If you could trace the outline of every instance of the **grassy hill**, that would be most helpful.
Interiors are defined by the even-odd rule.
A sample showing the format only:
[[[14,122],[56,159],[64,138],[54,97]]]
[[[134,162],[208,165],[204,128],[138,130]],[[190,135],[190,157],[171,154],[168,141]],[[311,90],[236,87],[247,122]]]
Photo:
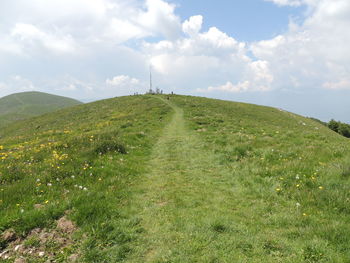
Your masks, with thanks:
[[[13,94],[0,98],[0,128],[14,121],[26,119],[35,116],[54,111],[63,108],[80,104],[82,103],[78,101],[70,98],[40,92],[39,92],[24,92],[20,93]]]
[[[171,96],[170,101],[164,96],[130,96],[100,101],[63,110],[15,123],[0,132],[0,207],[1,257],[4,262],[13,262],[15,258],[24,257],[30,262],[45,262],[49,259],[62,262],[144,262],[350,262],[350,151],[350,141],[317,122],[291,113],[268,107],[186,96]]]

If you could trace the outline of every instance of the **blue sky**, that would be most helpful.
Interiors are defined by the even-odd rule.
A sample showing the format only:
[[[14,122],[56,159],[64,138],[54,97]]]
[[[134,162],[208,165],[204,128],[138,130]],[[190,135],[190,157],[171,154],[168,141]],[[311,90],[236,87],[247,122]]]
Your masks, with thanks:
[[[177,93],[247,102],[277,107],[303,115],[319,118],[326,121],[332,118],[350,123],[350,109],[347,98],[350,94],[350,20],[350,0],[236,0],[232,1],[148,0],[2,0],[0,4],[0,97],[17,92],[36,90],[75,98],[85,101],[145,92],[148,88],[149,65],[153,68],[154,84],[167,92],[173,91]]]
[[[243,1],[231,0],[209,1],[190,0],[172,0],[171,2],[177,5],[176,13],[183,17],[189,17],[193,15],[199,14],[205,17],[203,28],[207,29],[212,26],[216,26],[229,35],[234,37],[240,41],[258,41],[264,39],[269,39],[274,37],[287,31],[290,18],[303,20],[305,11],[305,6],[294,7],[286,6],[278,6],[273,3],[259,0],[247,0]]]

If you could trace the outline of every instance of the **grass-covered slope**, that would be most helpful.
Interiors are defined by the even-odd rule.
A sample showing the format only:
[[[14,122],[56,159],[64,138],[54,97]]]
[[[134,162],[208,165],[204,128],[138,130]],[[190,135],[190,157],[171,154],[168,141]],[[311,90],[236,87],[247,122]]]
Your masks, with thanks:
[[[24,238],[33,228],[55,228],[56,220],[68,212],[83,233],[88,234],[83,238],[78,235],[75,242],[77,245],[83,239],[84,247],[82,252],[89,262],[98,262],[96,258],[112,257],[117,244],[130,237],[121,228],[124,219],[121,210],[132,191],[131,187],[145,171],[145,163],[167,119],[171,109],[158,99],[142,97],[126,97],[122,98],[106,100],[57,111],[53,113],[18,122],[0,132],[1,137],[0,176],[0,231],[14,229],[18,236]],[[60,262],[65,262],[75,248],[70,247],[54,258]],[[59,242],[53,241],[46,245],[47,255],[61,249]],[[2,248],[10,246],[3,237]],[[41,262],[37,250],[31,258],[39,257],[37,262]],[[102,257],[101,253],[108,254]],[[124,249],[118,247],[118,251]],[[108,248],[112,250],[110,254]]]
[[[214,256],[220,263],[223,257],[229,263],[231,258],[236,262],[350,262],[350,140],[340,136],[317,122],[283,111],[267,107],[190,97],[176,97],[173,101],[184,110],[189,127],[196,133],[203,143],[203,147],[207,152],[214,153],[221,168],[215,180],[223,187],[221,195],[232,198],[230,203],[226,198],[216,206],[221,207],[216,214],[219,219],[221,246],[225,247],[225,255]]]
[[[350,195],[349,191],[350,169],[349,141],[320,124],[309,119],[273,108],[194,97],[172,96],[167,100],[165,96],[133,96],[101,101],[59,111],[16,123],[0,132],[0,231],[4,232],[0,240],[2,259],[8,263],[21,256],[32,262],[44,262],[50,258],[60,262],[67,262],[73,254],[80,262],[350,262]],[[68,218],[77,226],[75,233],[60,233],[68,240],[63,245],[60,238],[42,240],[42,231],[58,236],[57,219]],[[18,241],[9,239],[9,229],[13,230]],[[25,249],[15,248],[20,243]],[[31,248],[32,254],[26,254]]]
[[[13,94],[0,98],[0,128],[14,121],[20,120],[50,112],[63,108],[80,104],[82,103],[78,101],[70,98],[40,92],[23,92],[19,93]]]

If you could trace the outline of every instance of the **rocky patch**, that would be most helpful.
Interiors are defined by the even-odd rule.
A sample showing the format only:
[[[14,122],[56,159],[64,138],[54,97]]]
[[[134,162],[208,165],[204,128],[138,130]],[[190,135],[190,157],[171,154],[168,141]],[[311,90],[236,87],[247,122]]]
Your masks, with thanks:
[[[11,229],[4,231],[1,236],[2,242],[5,246],[0,247],[0,261],[5,260],[9,260],[10,262],[21,263],[30,262],[35,259],[39,259],[44,262],[57,262],[56,258],[61,260],[58,262],[79,262],[79,254],[76,253],[77,247],[77,243],[74,239],[74,233],[78,230],[74,223],[65,216],[56,221],[56,229],[36,228],[29,232],[28,236],[21,237],[15,233],[15,231]]]

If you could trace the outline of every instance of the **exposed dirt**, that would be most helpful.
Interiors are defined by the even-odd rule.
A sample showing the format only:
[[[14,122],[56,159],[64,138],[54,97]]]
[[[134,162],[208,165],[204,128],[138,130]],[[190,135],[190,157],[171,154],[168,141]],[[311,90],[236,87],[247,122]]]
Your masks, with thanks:
[[[40,228],[36,228],[29,232],[28,236],[22,237],[16,234],[14,230],[10,229],[2,233],[1,238],[6,244],[5,248],[0,250],[0,260],[9,260],[10,262],[21,263],[25,263],[39,258],[44,262],[79,262],[79,255],[74,250],[75,241],[74,240],[74,233],[78,230],[74,223],[65,216],[56,221],[56,228],[52,229]]]

